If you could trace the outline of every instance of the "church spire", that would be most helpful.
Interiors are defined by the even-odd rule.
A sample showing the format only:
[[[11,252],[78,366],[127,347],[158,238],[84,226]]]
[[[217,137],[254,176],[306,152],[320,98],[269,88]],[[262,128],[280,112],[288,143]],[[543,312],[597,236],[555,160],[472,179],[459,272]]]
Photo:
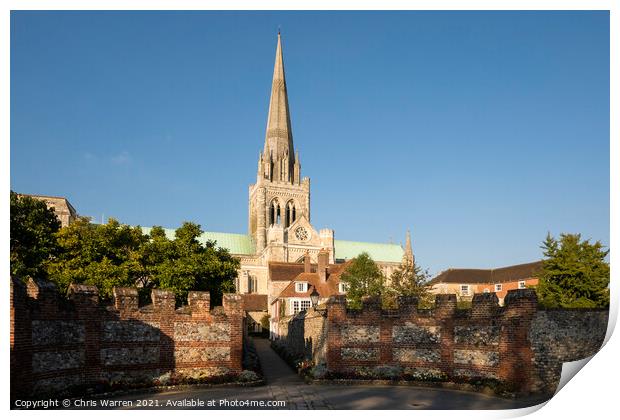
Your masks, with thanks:
[[[295,159],[286,84],[282,49],[281,36],[279,32],[278,33],[276,52],[272,83],[272,87],[269,108],[265,140],[263,161],[271,164],[275,167],[273,171],[264,171],[264,173],[271,172],[273,175],[271,180],[294,182]]]
[[[403,258],[404,262],[409,262],[407,263],[413,264],[414,262],[414,255],[413,255],[411,239],[410,231],[408,228],[406,235],[406,242],[404,251],[405,251]]]

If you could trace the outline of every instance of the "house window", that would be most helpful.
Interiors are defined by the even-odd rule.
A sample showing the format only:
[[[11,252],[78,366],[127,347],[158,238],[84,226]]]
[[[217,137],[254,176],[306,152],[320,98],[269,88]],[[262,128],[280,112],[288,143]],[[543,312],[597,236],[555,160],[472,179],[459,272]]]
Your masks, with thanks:
[[[485,293],[489,293],[490,291],[490,289],[488,288],[484,288],[483,292]]]
[[[309,300],[301,300],[300,302],[301,306],[301,310],[304,311],[308,310],[311,306],[311,301]]]
[[[498,292],[502,291],[502,284],[495,284],[495,292]]]
[[[518,284],[518,288],[521,289],[525,289],[526,287],[526,282],[524,281],[519,281]]]
[[[311,303],[310,299],[294,299],[290,302],[292,303],[291,307],[292,311],[292,314],[296,314],[300,312],[300,311],[304,311],[310,308],[311,307]]]
[[[465,296],[469,296],[470,294],[470,286],[468,285],[461,285],[460,287],[461,295]]]
[[[305,282],[296,282],[295,290],[299,293],[303,293],[307,292],[307,283]]]
[[[339,293],[346,293],[348,289],[348,284],[346,283],[339,283]]]

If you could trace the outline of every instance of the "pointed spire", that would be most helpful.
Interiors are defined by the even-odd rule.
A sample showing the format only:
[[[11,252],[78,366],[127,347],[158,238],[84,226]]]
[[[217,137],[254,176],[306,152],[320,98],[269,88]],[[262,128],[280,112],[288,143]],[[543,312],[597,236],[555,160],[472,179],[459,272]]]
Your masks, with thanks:
[[[406,242],[404,251],[405,251],[403,258],[406,262],[413,263],[414,261],[414,255],[413,255],[411,239],[410,231],[408,228],[406,235]]]
[[[271,155],[276,161],[280,158],[284,158],[287,167],[286,174],[292,173],[293,158],[294,152],[292,134],[285,77],[281,38],[279,31],[278,33],[276,52],[268,117],[264,150],[265,155]],[[288,179],[280,179],[283,181],[291,181]]]

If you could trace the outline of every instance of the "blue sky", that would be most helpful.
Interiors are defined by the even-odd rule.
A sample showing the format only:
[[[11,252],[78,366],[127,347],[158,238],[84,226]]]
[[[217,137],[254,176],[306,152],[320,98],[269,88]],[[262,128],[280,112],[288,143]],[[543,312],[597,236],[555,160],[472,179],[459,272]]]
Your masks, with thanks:
[[[449,267],[495,267],[540,259],[540,244],[547,233],[576,232],[609,245],[609,14],[602,12],[55,12],[11,12],[11,188],[18,192],[66,196],[82,215],[114,217],[127,224],[178,226],[184,219],[200,223],[205,230],[245,233],[247,229],[247,186],[255,180],[258,154],[263,145],[277,30],[281,27],[295,147],[300,151],[302,174],[311,178],[312,224],[335,229],[337,239],[404,243],[406,229],[411,228],[417,261],[434,273]]]

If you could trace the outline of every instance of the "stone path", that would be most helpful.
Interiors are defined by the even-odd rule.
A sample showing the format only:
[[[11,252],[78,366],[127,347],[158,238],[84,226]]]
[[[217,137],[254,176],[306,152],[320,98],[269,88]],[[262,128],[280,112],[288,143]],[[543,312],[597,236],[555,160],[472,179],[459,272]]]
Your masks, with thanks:
[[[330,404],[316,393],[316,386],[307,385],[290,366],[288,366],[270,346],[270,342],[266,339],[254,339],[255,348],[259,357],[269,392],[273,400],[286,401],[286,409],[331,409]]]

